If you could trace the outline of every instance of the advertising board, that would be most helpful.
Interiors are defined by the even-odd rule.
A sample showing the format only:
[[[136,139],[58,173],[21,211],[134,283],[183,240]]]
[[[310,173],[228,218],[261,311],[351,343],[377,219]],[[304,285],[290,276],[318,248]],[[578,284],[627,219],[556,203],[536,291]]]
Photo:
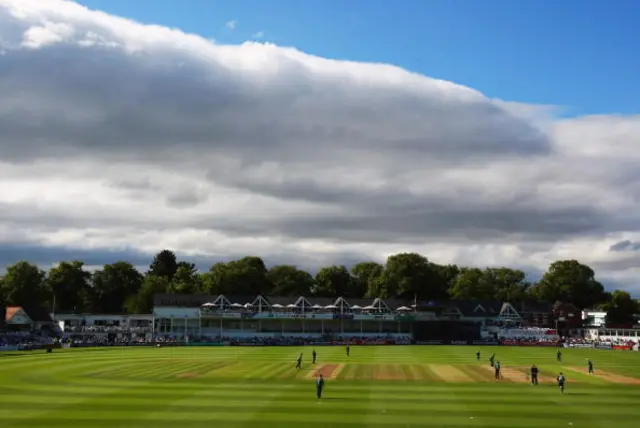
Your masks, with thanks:
[[[496,340],[491,340],[488,339],[484,340],[475,340],[471,343],[474,345],[489,346],[496,346],[500,345],[500,342]]]

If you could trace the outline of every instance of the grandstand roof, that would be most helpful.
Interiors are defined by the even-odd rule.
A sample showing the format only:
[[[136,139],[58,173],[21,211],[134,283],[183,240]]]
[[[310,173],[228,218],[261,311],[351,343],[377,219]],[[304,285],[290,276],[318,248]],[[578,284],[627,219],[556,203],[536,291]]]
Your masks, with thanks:
[[[501,301],[477,300],[451,300],[443,303],[443,304],[450,308],[454,307],[458,309],[463,316],[470,317],[497,316],[500,312],[502,308],[503,302]]]
[[[449,301],[427,302],[418,302],[419,307],[429,306],[442,308],[446,312],[459,313],[465,317],[486,317],[498,316],[501,312],[505,303],[497,300],[449,300]],[[155,294],[154,299],[154,306],[167,306],[198,307],[206,303],[213,303],[222,297],[230,304],[236,303],[242,305],[255,303],[259,296],[238,295],[200,295],[178,294]],[[340,303],[340,297],[290,296],[260,296],[264,301],[270,305],[278,304],[284,306],[290,305],[306,301],[309,306],[321,306],[336,305]],[[402,306],[410,307],[414,304],[414,300],[396,299],[350,298],[342,298],[343,304],[350,307],[356,306],[363,307],[374,305],[379,301],[381,306],[386,306],[392,311]],[[527,302],[525,303],[516,303],[510,306],[519,314],[534,312],[552,313],[552,305]]]

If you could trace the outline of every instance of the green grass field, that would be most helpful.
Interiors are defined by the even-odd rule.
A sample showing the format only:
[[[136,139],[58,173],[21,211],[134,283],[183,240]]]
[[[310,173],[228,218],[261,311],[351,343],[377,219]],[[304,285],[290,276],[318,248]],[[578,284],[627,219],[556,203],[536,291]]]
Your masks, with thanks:
[[[56,350],[52,355],[39,352],[0,358],[0,427],[153,427],[218,428],[303,426],[308,427],[478,427],[493,428],[596,427],[637,428],[640,422],[640,353],[564,348],[564,362],[556,363],[554,348],[489,347],[482,349],[482,359],[477,363],[473,347],[424,346],[382,347],[353,347],[349,358],[341,347],[319,347],[316,367],[310,364],[311,348],[214,347],[210,348],[129,348]],[[503,380],[495,381],[486,360],[495,351],[505,370]],[[536,388],[526,383],[525,368],[534,363],[541,369],[541,384]],[[319,370],[328,379],[322,400],[315,399],[314,377]],[[550,378],[562,370],[568,378],[567,392],[562,396]],[[596,377],[584,373],[587,357],[595,361]],[[300,351],[305,353],[304,370],[295,371],[295,360]]]

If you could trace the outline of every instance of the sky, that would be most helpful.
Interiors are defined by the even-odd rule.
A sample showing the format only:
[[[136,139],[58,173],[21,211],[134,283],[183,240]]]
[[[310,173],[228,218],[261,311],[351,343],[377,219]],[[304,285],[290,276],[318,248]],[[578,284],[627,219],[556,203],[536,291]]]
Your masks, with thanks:
[[[524,1],[502,0],[402,0],[391,4],[386,0],[272,0],[268,1],[250,0],[217,1],[213,0],[82,0],[83,5],[141,21],[174,27],[225,43],[236,44],[253,39],[270,41],[279,45],[295,47],[305,52],[329,58],[394,64],[415,72],[469,86],[491,97],[566,107],[566,115],[613,113],[636,114],[640,108],[640,57],[637,53],[637,42],[640,38],[640,2],[633,0],[602,1],[598,0],[546,0]],[[233,31],[224,24],[234,22]]]
[[[360,1],[125,1],[0,0],[0,266],[26,258],[45,267],[62,259],[79,258],[94,266],[124,258],[143,267],[157,251],[167,247],[205,267],[215,261],[257,254],[270,264],[292,263],[312,271],[321,265],[383,259],[396,252],[418,251],[437,263],[521,268],[536,277],[556,259],[577,259],[591,266],[607,288],[621,287],[640,295],[640,216],[640,78],[640,61],[632,45],[640,38],[638,2],[458,1]]]

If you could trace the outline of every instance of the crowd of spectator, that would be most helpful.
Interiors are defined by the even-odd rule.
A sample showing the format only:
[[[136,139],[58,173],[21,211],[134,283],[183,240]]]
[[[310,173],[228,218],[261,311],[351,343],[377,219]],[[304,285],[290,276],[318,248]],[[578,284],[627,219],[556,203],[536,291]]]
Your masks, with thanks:
[[[0,333],[0,347],[32,345],[50,344],[53,343],[53,338],[49,336],[44,335],[30,332],[8,332],[4,333]]]
[[[92,325],[90,326],[65,326],[65,332],[72,333],[138,333],[146,333],[151,331],[151,327],[135,327],[113,326],[102,326]]]

